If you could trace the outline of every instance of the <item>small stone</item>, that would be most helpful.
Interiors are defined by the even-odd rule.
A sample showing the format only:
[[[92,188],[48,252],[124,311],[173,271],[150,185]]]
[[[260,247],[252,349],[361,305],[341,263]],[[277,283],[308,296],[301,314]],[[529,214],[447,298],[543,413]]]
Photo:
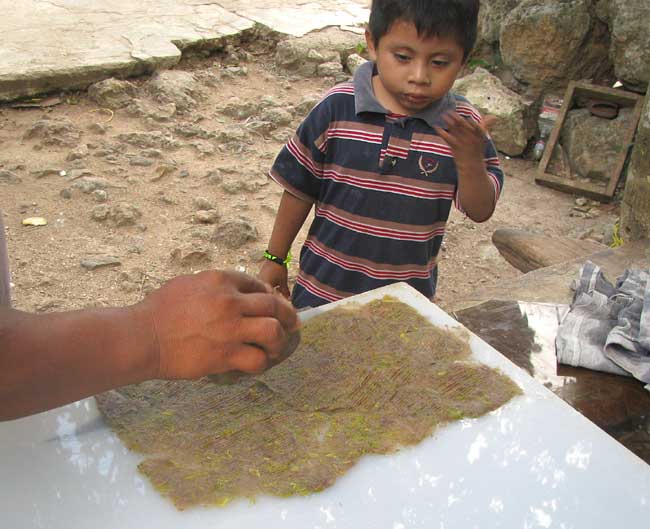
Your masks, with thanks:
[[[161,202],[164,204],[172,206],[174,205],[178,205],[179,202],[175,199],[166,195],[162,195],[160,198]]]
[[[130,159],[130,165],[132,166],[149,167],[153,165],[154,163],[152,160],[141,156],[136,156]]]
[[[185,123],[179,124],[174,128],[175,133],[183,137],[190,138],[194,138],[196,137],[206,139],[212,137],[213,133],[207,131],[207,130],[192,124]]]
[[[95,270],[99,268],[121,266],[121,261],[117,257],[105,255],[103,256],[95,256],[84,259],[80,263],[82,267],[89,271]]]
[[[143,149],[156,148],[165,150],[178,148],[180,145],[169,132],[155,131],[149,132],[139,132],[125,133],[118,135],[118,141]]]
[[[81,145],[75,149],[68,154],[66,158],[67,161],[73,161],[82,159],[88,156],[89,152],[87,145]]]
[[[96,134],[97,134],[101,135],[106,134],[107,128],[102,124],[98,123],[94,123],[88,126],[88,130]]]
[[[233,66],[225,68],[221,71],[223,77],[226,78],[244,77],[248,75],[248,69],[246,66],[242,66],[236,67]]]
[[[59,118],[47,118],[37,121],[33,126],[29,128],[25,135],[25,139],[37,139],[41,141],[43,145],[69,146],[71,147],[77,145],[81,136],[79,129],[75,126],[69,118],[65,117]]]
[[[185,169],[184,169],[179,172],[179,178],[187,178],[189,175],[189,171]]]
[[[127,106],[131,101],[137,92],[136,86],[128,81],[110,78],[96,83],[90,86],[88,90],[88,94],[91,99],[101,106],[113,109],[121,108]]]
[[[276,128],[280,127],[285,126],[291,123],[293,116],[290,112],[284,109],[280,108],[276,108],[272,107],[265,110],[260,116],[260,120],[268,122],[272,124]]]
[[[303,98],[294,108],[295,114],[302,117],[309,113],[320,101],[321,97],[317,95],[308,95]]]
[[[78,179],[84,177],[94,176],[92,172],[84,168],[80,168],[78,169],[74,169],[69,172],[69,180],[73,181]]]
[[[31,171],[30,175],[31,173],[35,178],[39,179],[51,176],[59,176],[61,171],[60,169],[51,168],[48,168],[44,169]]]
[[[202,197],[197,197],[193,199],[193,205],[196,210],[207,210],[214,209],[214,205],[206,198]]]
[[[82,177],[75,181],[71,186],[76,189],[80,189],[84,194],[89,194],[98,189],[105,189],[110,187],[117,188],[124,188],[127,186],[113,184],[107,180],[103,178],[99,177]]]
[[[185,268],[197,269],[209,266],[211,262],[211,253],[208,247],[203,245],[190,243],[182,246],[173,250],[171,257],[172,263]]]
[[[212,170],[207,173],[205,178],[207,178],[208,184],[213,185],[218,185],[222,183],[223,181],[223,177],[221,173],[217,168],[216,170]]]
[[[241,102],[238,98],[235,98],[220,110],[221,113],[232,118],[243,120],[252,116],[259,110],[259,106],[252,101]]]
[[[139,292],[142,288],[144,281],[145,277],[144,273],[140,270],[133,270],[131,271],[125,271],[120,273],[118,279],[120,288],[123,292],[130,293]]]
[[[61,306],[61,302],[58,300],[52,299],[48,299],[38,303],[35,307],[35,311],[40,313],[52,311],[59,308]]]
[[[342,71],[342,64],[339,62],[325,62],[317,66],[317,75],[325,77],[331,76],[335,76],[339,75]]]
[[[163,154],[161,150],[157,149],[146,149],[141,152],[141,157],[148,158],[162,158]]]
[[[256,241],[259,237],[258,230],[250,223],[242,219],[230,221],[221,226],[217,227],[214,232],[212,238],[213,241],[224,245],[230,249],[238,249],[249,242]]]
[[[582,207],[586,206],[589,202],[589,200],[583,197],[579,197],[575,199],[575,204],[580,207]]]
[[[243,186],[242,182],[234,180],[230,180],[232,181],[227,181],[222,183],[221,188],[224,192],[231,195],[235,195],[241,193],[243,190]]]
[[[137,224],[137,220],[141,218],[142,214],[135,206],[123,202],[111,208],[109,216],[110,218],[117,227],[129,226]]]
[[[70,189],[68,188],[63,188],[59,193],[60,197],[67,200],[72,198],[72,193]]]
[[[108,198],[108,195],[106,191],[102,189],[98,189],[94,191],[93,190],[92,196],[96,203],[103,203],[107,202]]]
[[[346,61],[346,65],[351,74],[354,74],[359,67],[368,61],[360,55],[355,53],[348,56]]]
[[[105,204],[95,206],[91,212],[91,219],[100,222],[107,220],[110,212],[110,208]]]
[[[277,128],[275,124],[269,121],[255,120],[256,121],[251,121],[247,124],[247,128],[257,133],[265,136],[269,133]]]
[[[17,183],[21,181],[21,180],[14,172],[7,170],[0,170],[0,183]]]
[[[217,211],[213,209],[208,210],[200,210],[196,212],[195,218],[197,222],[204,224],[215,224],[219,219],[219,215]]]
[[[211,155],[215,153],[216,148],[213,144],[203,141],[198,141],[190,143],[190,145],[198,150],[202,156],[207,156]]]

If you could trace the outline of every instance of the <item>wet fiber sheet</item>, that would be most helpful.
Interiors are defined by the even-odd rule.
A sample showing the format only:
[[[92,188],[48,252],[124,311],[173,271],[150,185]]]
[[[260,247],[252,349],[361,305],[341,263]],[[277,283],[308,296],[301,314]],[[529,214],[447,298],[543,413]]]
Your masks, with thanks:
[[[237,498],[254,498],[261,494],[280,496],[313,494],[330,486],[365,454],[387,454],[425,439],[440,425],[467,417],[478,417],[499,407],[521,390],[500,372],[472,361],[467,337],[456,331],[435,327],[408,305],[388,297],[367,304],[339,307],[311,319],[303,325],[301,346],[289,359],[261,375],[230,386],[218,385],[206,378],[196,381],[153,381],[98,395],[97,404],[106,421],[128,447],[145,456],[138,469],[181,510],[196,505],[224,505]]]

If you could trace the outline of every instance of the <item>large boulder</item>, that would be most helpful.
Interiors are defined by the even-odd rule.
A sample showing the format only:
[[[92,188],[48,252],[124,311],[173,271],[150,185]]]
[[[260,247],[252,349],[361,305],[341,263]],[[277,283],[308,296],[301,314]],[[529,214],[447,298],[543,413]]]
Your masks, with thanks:
[[[522,97],[509,89],[496,77],[483,68],[477,68],[473,73],[456,81],[452,90],[457,93],[466,97],[484,115],[490,114],[497,118],[490,132],[496,147],[499,151],[511,156],[520,156],[526,148],[529,139],[535,134],[535,125],[530,102],[526,102]]]
[[[565,88],[568,81],[586,78],[601,78],[609,74],[613,69],[609,56],[610,41],[607,26],[592,13],[593,8],[590,0],[559,0],[551,2],[547,0],[523,0],[503,21],[500,31],[500,48],[503,61],[512,71],[516,79],[530,87],[531,95],[537,95],[548,90],[561,90]]]
[[[501,26],[506,16],[523,0],[490,0],[481,4],[478,21],[478,46],[485,44],[491,47],[499,41]]]
[[[359,46],[365,43],[364,35],[349,31],[345,31],[335,27],[331,27],[321,31],[309,33],[301,38],[289,39],[279,43],[277,47],[275,60],[278,67],[307,76],[317,75],[319,66],[323,64],[336,62],[341,64],[341,70],[349,55],[354,54]]]
[[[650,2],[646,0],[601,0],[597,6],[597,13],[600,18],[609,25],[612,37],[611,41],[610,56],[615,68],[616,76],[621,79],[626,88],[643,93],[650,82]]]
[[[628,169],[625,191],[621,207],[621,225],[624,238],[629,239],[639,239],[643,238],[650,239],[650,89],[645,97],[645,103],[639,123]]]

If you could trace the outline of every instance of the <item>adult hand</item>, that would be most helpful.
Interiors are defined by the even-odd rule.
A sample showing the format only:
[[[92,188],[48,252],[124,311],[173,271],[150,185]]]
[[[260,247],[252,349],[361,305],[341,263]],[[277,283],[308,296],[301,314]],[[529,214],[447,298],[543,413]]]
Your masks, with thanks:
[[[299,321],[295,309],[270,287],[257,279],[241,273],[216,271],[207,271],[195,275],[176,277],[133,307],[134,312],[149,321],[156,338],[152,359],[158,365],[154,378],[177,379],[194,379],[205,375],[233,370],[255,373],[266,369],[270,359],[278,358],[287,341],[289,333],[298,329]]]
[[[290,299],[290,294],[288,286],[288,271],[286,266],[281,266],[276,263],[266,260],[262,265],[258,274],[258,278],[266,283],[283,295],[285,298]]]

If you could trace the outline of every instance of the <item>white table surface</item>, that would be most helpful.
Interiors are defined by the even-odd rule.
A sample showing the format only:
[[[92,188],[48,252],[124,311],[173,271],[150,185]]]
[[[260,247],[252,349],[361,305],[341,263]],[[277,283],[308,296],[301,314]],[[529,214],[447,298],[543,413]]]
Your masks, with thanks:
[[[444,426],[420,444],[388,456],[366,456],[330,489],[310,496],[285,499],[261,497],[254,503],[243,500],[222,508],[196,508],[181,512],[155,491],[135,467],[142,457],[128,451],[103,422],[91,398],[35,416],[0,424],[0,529],[49,528],[75,529],[222,528],[350,529],[485,528],[590,528],[650,528],[650,467],[473,334],[471,344],[476,360],[505,371],[525,392],[484,418],[464,420]],[[303,313],[303,320],[341,303],[364,302],[390,294],[409,304],[438,326],[459,326],[455,320],[407,285],[397,284]]]

